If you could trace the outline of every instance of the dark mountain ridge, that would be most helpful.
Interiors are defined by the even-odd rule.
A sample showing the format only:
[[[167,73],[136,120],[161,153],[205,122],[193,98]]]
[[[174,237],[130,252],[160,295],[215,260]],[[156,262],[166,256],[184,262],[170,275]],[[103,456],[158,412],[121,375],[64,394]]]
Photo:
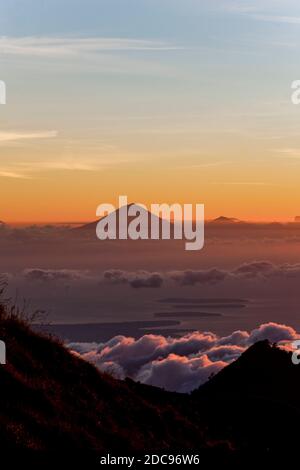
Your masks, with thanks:
[[[272,460],[277,458],[279,454],[290,455],[297,448],[298,434],[300,375],[300,368],[292,364],[290,354],[266,342],[257,343],[251,347],[235,362],[224,369],[203,386],[189,395],[174,393],[136,383],[131,380],[120,381],[107,374],[100,373],[95,367],[72,354],[55,339],[36,333],[25,323],[17,318],[3,314],[0,320],[0,338],[5,341],[7,349],[7,364],[0,366],[0,448],[1,454],[7,453],[12,457],[24,456],[25,462],[37,457],[44,463],[48,459],[65,457],[69,462],[82,456],[94,462],[103,454],[132,455],[148,453],[174,453],[199,454],[203,461],[242,462],[251,454],[253,458]]]

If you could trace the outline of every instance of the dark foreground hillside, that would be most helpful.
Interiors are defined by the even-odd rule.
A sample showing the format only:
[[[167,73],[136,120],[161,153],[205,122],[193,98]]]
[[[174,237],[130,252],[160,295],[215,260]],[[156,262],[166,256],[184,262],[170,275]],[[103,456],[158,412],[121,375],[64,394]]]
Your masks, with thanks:
[[[254,345],[236,362],[222,371],[209,382],[191,395],[181,395],[128,381],[123,382],[98,372],[93,366],[72,355],[56,341],[36,334],[23,322],[4,315],[0,321],[0,338],[7,343],[7,365],[0,366],[0,455],[9,454],[11,460],[18,457],[23,459],[23,463],[37,457],[41,463],[64,458],[71,463],[74,459],[85,458],[96,463],[103,454],[126,455],[150,453],[179,453],[199,454],[203,460],[219,460],[223,462],[243,461],[258,457],[271,460],[279,453],[288,458],[297,447],[300,412],[300,368],[291,364],[290,354],[273,347],[265,342]]]
[[[46,454],[53,456],[61,452],[71,460],[78,453],[96,457],[108,452],[126,455],[138,452],[166,452],[177,449],[188,451],[193,450],[199,452],[204,448],[215,446],[221,453],[226,452],[227,444],[210,442],[205,432],[205,426],[201,419],[201,410],[197,408],[189,396],[179,395],[129,381],[122,382],[98,372],[93,366],[69,353],[64,347],[54,340],[36,334],[25,324],[15,319],[0,319],[0,338],[6,342],[7,352],[7,365],[0,366],[0,454],[7,450],[14,456],[25,451],[28,456]]]

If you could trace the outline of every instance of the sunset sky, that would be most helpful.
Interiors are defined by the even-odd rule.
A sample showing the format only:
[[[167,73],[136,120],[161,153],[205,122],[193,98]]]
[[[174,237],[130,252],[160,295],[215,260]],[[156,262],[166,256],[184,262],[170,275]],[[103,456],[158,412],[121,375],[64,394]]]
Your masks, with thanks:
[[[299,52],[300,44],[300,3],[295,0],[242,0],[238,1],[208,0],[45,0],[0,0],[0,77],[7,85],[7,106],[0,105],[0,219],[9,222],[82,221],[95,219],[96,207],[103,202],[117,203],[119,194],[126,194],[130,200],[147,204],[160,202],[205,203],[207,219],[221,215],[257,220],[290,220],[300,213],[300,107],[291,104],[291,82],[300,78]]]

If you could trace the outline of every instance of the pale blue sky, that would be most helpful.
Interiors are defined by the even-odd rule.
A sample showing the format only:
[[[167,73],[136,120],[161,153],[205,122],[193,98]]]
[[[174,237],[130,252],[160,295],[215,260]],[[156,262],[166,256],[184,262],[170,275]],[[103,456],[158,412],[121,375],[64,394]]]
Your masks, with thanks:
[[[1,36],[8,36],[0,45],[3,78],[9,82],[11,103],[16,99],[26,104],[28,99],[45,100],[59,97],[63,101],[73,98],[75,89],[84,90],[85,102],[89,102],[89,96],[100,96],[106,113],[114,115],[123,111],[128,115],[128,107],[136,115],[153,113],[151,103],[156,113],[165,113],[166,109],[176,114],[189,113],[202,113],[206,110],[223,112],[230,102],[232,109],[236,105],[243,111],[257,105],[261,100],[276,103],[289,98],[289,82],[298,76],[297,50],[300,44],[300,24],[293,24],[295,17],[300,16],[300,5],[295,1],[275,1],[159,0],[42,0],[13,0],[9,2],[0,0],[1,15],[0,20]],[[84,38],[95,38],[95,44],[84,47],[71,43]],[[46,38],[54,41],[60,38],[59,46],[51,45],[50,52],[42,42]],[[103,39],[120,38],[120,45],[103,45]],[[19,70],[26,82],[26,93],[24,85],[20,86]],[[26,37],[32,37],[31,45],[26,44]],[[69,48],[64,43],[64,39],[70,41]],[[137,105],[137,97],[142,98]],[[132,44],[128,40],[137,41]]]

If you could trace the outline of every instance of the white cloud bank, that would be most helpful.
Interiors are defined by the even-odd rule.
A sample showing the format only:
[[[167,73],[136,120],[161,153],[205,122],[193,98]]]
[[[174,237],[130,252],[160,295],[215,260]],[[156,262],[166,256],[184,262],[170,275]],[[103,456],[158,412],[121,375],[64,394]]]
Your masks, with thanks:
[[[267,339],[271,342],[282,343],[292,341],[300,337],[293,328],[285,325],[270,322],[262,325],[250,332],[244,331],[236,331],[225,337],[219,337],[213,333],[196,331],[179,338],[165,337],[161,335],[145,335],[137,340],[131,337],[117,336],[104,343],[72,343],[68,344],[69,349],[83,358],[96,365],[101,371],[110,372],[119,378],[130,377],[143,383],[164,388],[171,391],[176,391],[184,393],[192,391],[207,381],[211,375],[216,373],[236,359],[250,346],[258,341]]]

